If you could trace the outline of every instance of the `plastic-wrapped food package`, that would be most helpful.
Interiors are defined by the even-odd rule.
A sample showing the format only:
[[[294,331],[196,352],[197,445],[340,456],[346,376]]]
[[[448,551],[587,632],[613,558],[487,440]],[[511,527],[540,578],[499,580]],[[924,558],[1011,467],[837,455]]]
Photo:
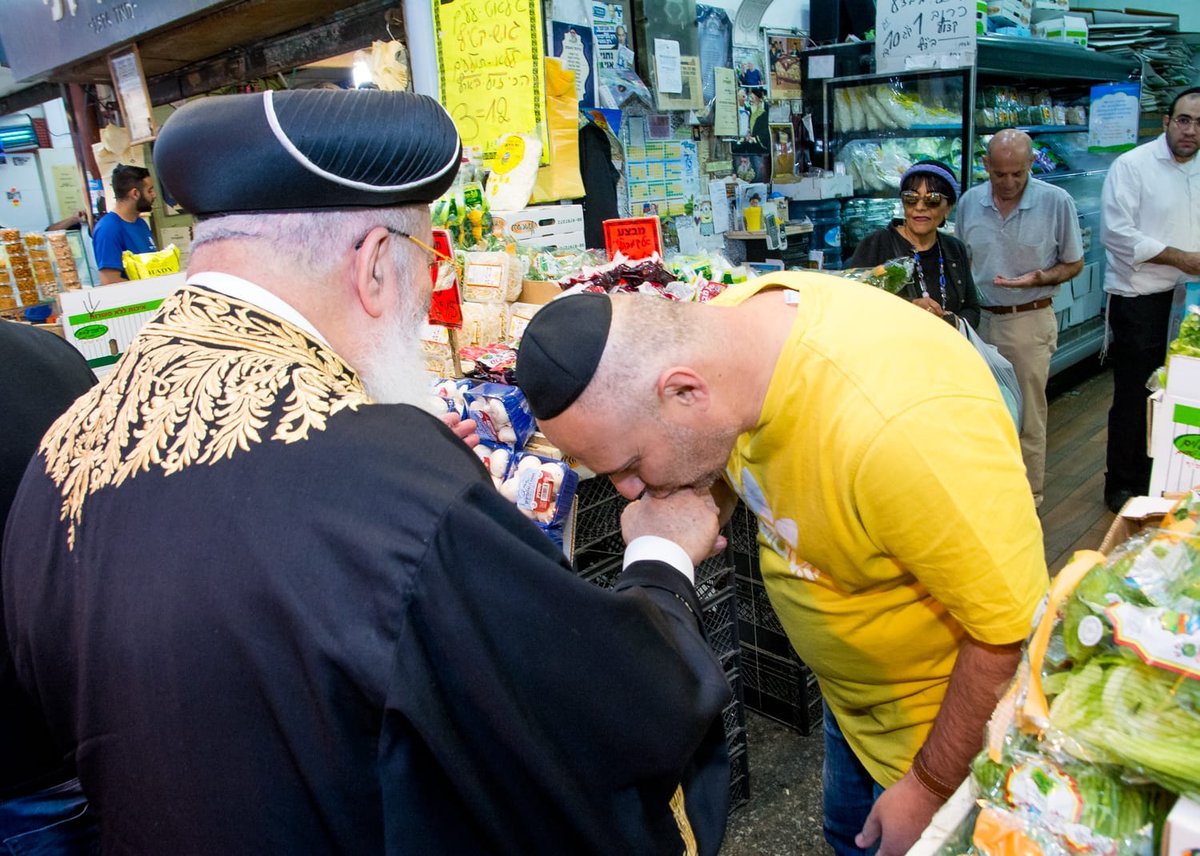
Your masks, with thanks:
[[[894,294],[900,293],[911,279],[915,263],[913,257],[903,257],[889,260],[870,268],[845,269],[835,273],[841,277],[866,283]]]
[[[578,474],[561,461],[525,453],[517,456],[510,467],[507,478],[498,486],[501,494],[515,503],[520,512],[543,527],[553,527],[561,525],[569,513],[579,480]]]
[[[489,473],[496,488],[501,488],[511,469],[516,456],[511,447],[492,443],[481,439],[473,451],[480,459]]]
[[[515,386],[491,383],[484,383],[473,386],[465,392],[468,416],[476,421],[479,437],[495,444],[511,446],[516,449],[522,448],[536,429],[535,421],[523,392]]]
[[[463,302],[462,306],[463,324],[460,334],[460,346],[482,346],[502,342],[504,334],[508,327],[509,313],[508,303],[485,303]]]
[[[463,254],[462,294],[465,301],[485,303],[489,302],[514,302],[520,295],[524,271],[524,263],[518,256],[502,251],[492,252],[468,252]]]
[[[1057,575],[1017,676],[989,724],[988,747],[973,764],[972,783],[983,807],[977,817],[970,818],[941,852],[1005,856],[1022,853],[1062,856],[1129,854],[1153,856],[1166,817],[1178,794],[1194,800],[1200,793],[1200,495],[1194,490],[1155,527],[1133,537],[1107,555],[1083,551]]]

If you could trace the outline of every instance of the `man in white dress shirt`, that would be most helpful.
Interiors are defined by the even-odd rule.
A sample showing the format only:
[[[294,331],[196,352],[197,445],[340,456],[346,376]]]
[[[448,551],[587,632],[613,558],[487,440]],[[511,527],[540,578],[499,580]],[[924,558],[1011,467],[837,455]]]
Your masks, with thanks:
[[[1114,367],[1114,397],[1109,414],[1105,502],[1115,513],[1128,498],[1148,491],[1151,461],[1146,454],[1145,381],[1164,361],[1170,309],[1175,284],[1200,274],[1200,159],[1195,158],[1200,140],[1200,86],[1180,92],[1163,119],[1163,135],[1122,155],[1114,163],[1104,183],[1101,236],[1108,256],[1104,287],[1109,296],[1108,321],[1112,336],[1109,351]]]

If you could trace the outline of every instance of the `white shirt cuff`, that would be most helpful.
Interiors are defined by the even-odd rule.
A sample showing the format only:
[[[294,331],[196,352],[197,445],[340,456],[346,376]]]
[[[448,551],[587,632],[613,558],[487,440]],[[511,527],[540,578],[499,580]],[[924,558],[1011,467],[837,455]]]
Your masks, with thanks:
[[[623,569],[628,568],[633,562],[647,560],[664,562],[672,566],[694,584],[694,566],[687,552],[676,543],[660,536],[645,535],[636,538],[625,548]]]

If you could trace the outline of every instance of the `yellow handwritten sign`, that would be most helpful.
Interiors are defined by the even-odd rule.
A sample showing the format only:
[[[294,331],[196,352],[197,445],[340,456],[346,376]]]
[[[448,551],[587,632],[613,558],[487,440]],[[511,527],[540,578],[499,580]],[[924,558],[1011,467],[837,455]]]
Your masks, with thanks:
[[[543,144],[542,163],[548,163],[548,139],[544,100],[545,88],[542,54],[542,31],[541,0],[432,0],[440,95],[440,99],[454,120],[465,146],[479,146],[487,160],[494,158],[498,142],[507,134],[537,133]]]

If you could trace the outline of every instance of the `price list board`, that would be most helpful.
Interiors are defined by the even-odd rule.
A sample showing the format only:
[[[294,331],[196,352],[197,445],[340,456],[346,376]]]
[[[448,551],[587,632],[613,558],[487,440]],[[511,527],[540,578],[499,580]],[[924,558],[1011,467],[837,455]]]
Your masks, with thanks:
[[[876,7],[876,67],[879,74],[925,68],[952,68],[973,64],[976,45],[976,4],[971,0],[878,0]]]
[[[542,54],[542,20],[540,0],[432,0],[440,99],[455,122],[465,147],[478,147],[489,162],[494,156],[499,139],[507,133],[534,134],[542,140],[542,163],[548,162],[548,142],[545,106],[545,84]]]

